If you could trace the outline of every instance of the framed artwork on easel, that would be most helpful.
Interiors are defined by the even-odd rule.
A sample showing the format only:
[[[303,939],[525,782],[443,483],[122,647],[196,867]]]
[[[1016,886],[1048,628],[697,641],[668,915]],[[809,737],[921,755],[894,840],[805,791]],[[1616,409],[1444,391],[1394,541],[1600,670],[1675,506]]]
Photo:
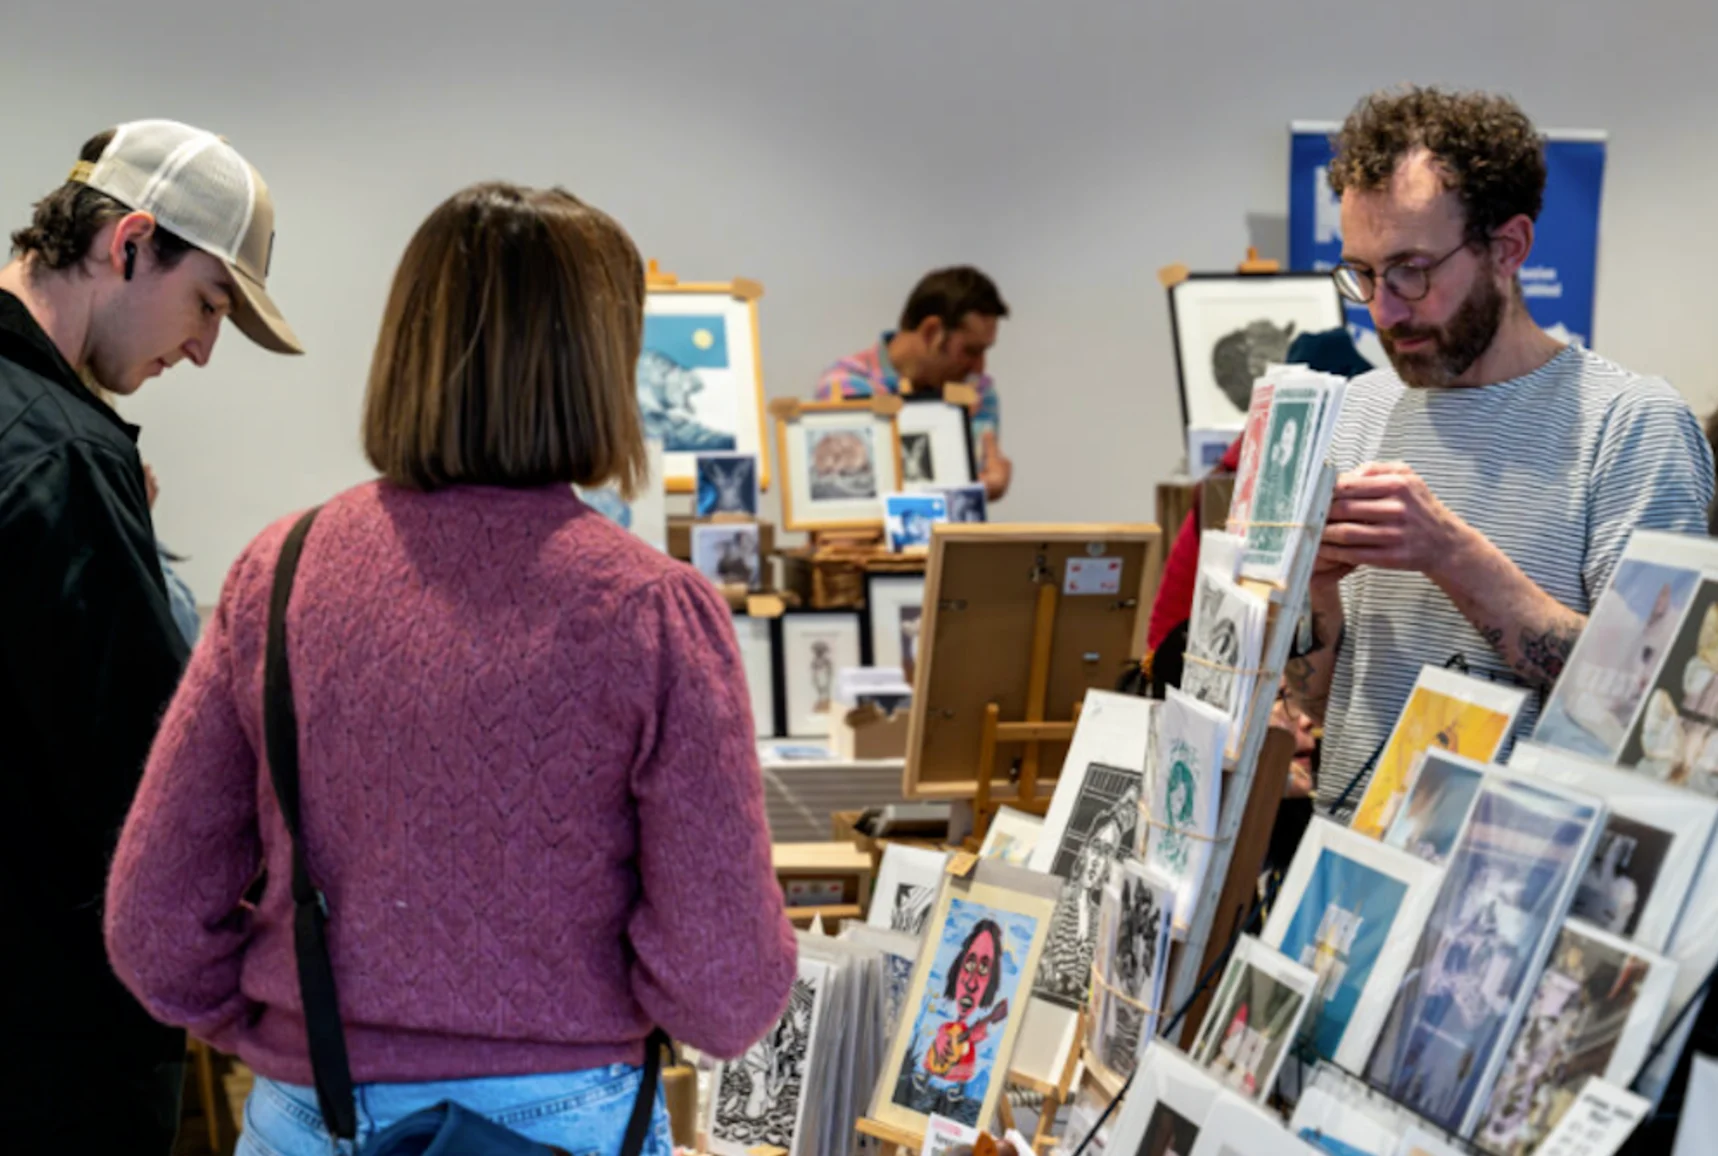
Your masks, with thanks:
[[[1331,276],[1323,273],[1213,273],[1189,275],[1169,288],[1169,303],[1184,427],[1192,429],[1240,428],[1246,421],[1253,383],[1264,374],[1267,364],[1284,362],[1293,339],[1301,334],[1341,328],[1345,323],[1343,304]]]
[[[785,399],[772,404],[782,481],[783,526],[790,531],[882,531],[884,521],[884,496],[901,490],[901,444],[897,418],[900,402],[891,396],[862,401],[802,402]]]
[[[666,484],[670,492],[693,492],[697,482],[697,455],[718,453],[757,455],[759,486],[769,488],[769,464],[765,446],[765,408],[759,342],[757,302],[764,290],[756,281],[682,283],[672,275],[658,272],[653,261],[647,279],[642,353],[637,369],[637,390],[646,435],[664,442]]]
[[[945,524],[932,537],[923,602],[903,790],[908,799],[975,799],[981,772],[994,784],[997,799],[1014,798],[1021,774],[1022,747],[998,742],[987,767],[980,764],[987,708],[995,703],[1002,723],[1068,722],[1089,688],[1112,689],[1129,661],[1143,653],[1145,625],[1162,567],[1161,531],[1150,524]],[[1030,755],[1043,770],[1034,773],[1040,786],[1055,779],[1067,754],[1067,741],[1045,740]],[[1033,677],[1039,642],[1044,648],[1038,682]]]

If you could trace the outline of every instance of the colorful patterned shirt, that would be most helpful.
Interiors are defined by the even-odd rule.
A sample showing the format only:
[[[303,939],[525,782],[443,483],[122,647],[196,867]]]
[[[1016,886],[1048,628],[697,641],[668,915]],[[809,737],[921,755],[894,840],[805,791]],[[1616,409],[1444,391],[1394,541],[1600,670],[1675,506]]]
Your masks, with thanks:
[[[895,333],[887,330],[874,346],[840,360],[823,373],[817,387],[816,400],[854,400],[870,398],[880,393],[901,394],[900,375],[889,359],[887,348]],[[978,374],[965,383],[976,388],[978,399],[971,421],[976,452],[982,457],[982,440],[985,432],[999,433],[999,403],[992,379],[986,374]]]

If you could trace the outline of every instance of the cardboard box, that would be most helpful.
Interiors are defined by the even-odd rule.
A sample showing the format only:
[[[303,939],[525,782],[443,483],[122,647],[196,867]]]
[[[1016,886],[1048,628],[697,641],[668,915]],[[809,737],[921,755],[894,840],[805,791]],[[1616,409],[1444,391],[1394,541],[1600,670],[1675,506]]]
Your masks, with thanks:
[[[910,710],[904,705],[892,714],[884,715],[876,706],[868,704],[850,711],[835,721],[831,729],[831,744],[837,761],[867,761],[905,758]]]

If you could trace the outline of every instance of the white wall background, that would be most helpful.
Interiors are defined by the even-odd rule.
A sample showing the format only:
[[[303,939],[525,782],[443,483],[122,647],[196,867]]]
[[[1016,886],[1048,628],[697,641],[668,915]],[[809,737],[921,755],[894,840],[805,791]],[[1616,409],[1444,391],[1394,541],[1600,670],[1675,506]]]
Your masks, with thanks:
[[[1013,520],[1151,519],[1154,486],[1182,457],[1166,307],[1153,271],[1176,259],[1206,270],[1233,266],[1250,240],[1283,257],[1288,121],[1342,116],[1365,90],[1407,80],[1510,90],[1542,126],[1606,128],[1611,134],[1595,346],[1628,366],[1669,376],[1702,412],[1718,398],[1712,338],[1718,276],[1718,68],[1718,6],[1707,0],[1449,0],[1437,5],[1211,0],[1183,4],[1028,0],[774,0],[593,2],[306,0],[275,4],[6,0],[0,11],[0,217],[10,229],[66,171],[85,136],[126,118],[172,116],[227,134],[270,180],[280,209],[272,289],[311,352],[302,360],[266,356],[229,329],[209,369],[178,368],[126,405],[164,487],[156,521],[203,601],[213,601],[228,563],[263,524],[370,475],[356,444],[360,397],[386,287],[406,239],[432,206],[461,185],[490,177],[564,185],[623,220],[645,252],[688,279],[753,277],[766,285],[761,325],[769,393],[804,394],[826,362],[872,341],[920,273],[936,264],[971,260],[995,276],[1014,309],[991,362],[1004,394],[1004,444],[1017,463],[1015,490],[998,514]]]

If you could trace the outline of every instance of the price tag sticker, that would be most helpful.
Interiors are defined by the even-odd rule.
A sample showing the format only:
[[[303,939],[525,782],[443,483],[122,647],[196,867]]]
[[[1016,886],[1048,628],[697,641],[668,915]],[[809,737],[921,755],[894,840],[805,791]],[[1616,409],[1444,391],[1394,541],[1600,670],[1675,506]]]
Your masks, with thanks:
[[[1070,596],[1085,595],[1117,595],[1120,591],[1122,567],[1121,559],[1100,556],[1093,558],[1082,558],[1072,557],[1068,559],[1062,593]]]

